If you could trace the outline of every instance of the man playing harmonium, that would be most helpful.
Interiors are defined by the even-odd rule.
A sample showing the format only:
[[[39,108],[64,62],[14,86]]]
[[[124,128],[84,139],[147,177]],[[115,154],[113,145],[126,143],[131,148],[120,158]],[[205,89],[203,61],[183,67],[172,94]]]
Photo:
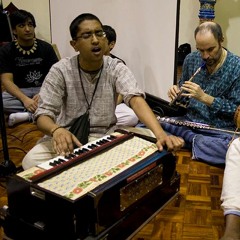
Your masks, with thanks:
[[[87,13],[80,15],[71,22],[70,31],[72,39],[70,42],[75,51],[81,53],[71,58],[63,59],[53,66],[48,74],[40,91],[38,108],[34,116],[39,129],[47,135],[27,154],[23,160],[22,165],[24,169],[30,168],[59,155],[67,155],[74,150],[74,145],[80,147],[82,143],[68,130],[72,124],[72,120],[76,119],[87,111],[89,112],[90,128],[89,141],[94,138],[98,138],[113,131],[116,127],[115,125],[117,121],[115,114],[116,103],[118,94],[122,95],[126,104],[132,108],[142,122],[153,132],[156,137],[157,147],[161,151],[165,145],[169,150],[177,150],[183,146],[184,142],[182,138],[166,134],[157,121],[155,116],[146,103],[144,99],[144,92],[139,88],[133,75],[127,66],[117,59],[113,59],[108,56],[104,56],[105,36],[100,20],[92,14]]]
[[[183,65],[183,72],[179,82],[179,86],[175,85],[168,90],[168,95],[172,101],[171,104],[185,105],[187,114],[184,116],[170,119],[176,120],[175,122],[182,125],[173,124],[174,122],[168,123],[162,123],[162,127],[168,132],[173,133],[177,136],[181,136],[185,140],[186,146],[192,149],[193,159],[202,160],[212,164],[224,164],[227,149],[232,138],[232,134],[236,128],[234,121],[234,114],[240,102],[240,58],[227,50],[222,45],[224,39],[221,28],[217,23],[211,22],[204,22],[197,27],[195,31],[195,38],[197,51],[189,54],[186,58]],[[188,126],[190,122],[192,127]]]

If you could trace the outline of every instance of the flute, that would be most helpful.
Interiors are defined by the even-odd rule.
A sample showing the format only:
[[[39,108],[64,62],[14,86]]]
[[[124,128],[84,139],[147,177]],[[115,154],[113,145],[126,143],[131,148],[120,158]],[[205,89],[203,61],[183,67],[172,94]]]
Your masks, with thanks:
[[[177,95],[169,104],[170,106],[174,104],[179,100],[180,100],[181,96],[183,92],[182,88],[179,93]],[[200,71],[205,65],[205,61],[194,73],[190,78],[191,79],[187,80],[191,82],[193,79]]]
[[[238,129],[234,131],[232,130],[230,130],[218,128],[213,127],[207,124],[200,123],[188,121],[178,120],[167,117],[157,117],[157,120],[160,122],[165,123],[163,122],[168,123],[181,126],[186,126],[192,128],[205,129],[218,131],[227,133],[231,134],[240,135],[240,132],[237,131]]]

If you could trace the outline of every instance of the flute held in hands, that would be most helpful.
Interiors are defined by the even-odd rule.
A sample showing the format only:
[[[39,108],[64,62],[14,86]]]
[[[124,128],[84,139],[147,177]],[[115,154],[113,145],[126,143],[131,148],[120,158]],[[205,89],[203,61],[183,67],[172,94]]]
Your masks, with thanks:
[[[170,106],[176,104],[176,102],[178,102],[182,97],[183,90],[180,90],[180,91],[177,95],[169,104]],[[188,81],[192,81],[193,79],[200,71],[205,65],[205,61],[194,73],[190,78]]]

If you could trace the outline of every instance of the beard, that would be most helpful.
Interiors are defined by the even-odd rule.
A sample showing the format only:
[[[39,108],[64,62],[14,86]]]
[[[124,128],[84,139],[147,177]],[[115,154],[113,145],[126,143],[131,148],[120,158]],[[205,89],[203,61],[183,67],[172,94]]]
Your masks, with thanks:
[[[208,59],[204,60],[207,66],[212,66],[216,64],[217,62],[213,57],[212,59]]]
[[[219,46],[219,49],[215,56],[207,59],[203,59],[205,62],[207,66],[211,67],[215,65],[217,65],[221,58],[222,54],[222,50],[223,51]]]

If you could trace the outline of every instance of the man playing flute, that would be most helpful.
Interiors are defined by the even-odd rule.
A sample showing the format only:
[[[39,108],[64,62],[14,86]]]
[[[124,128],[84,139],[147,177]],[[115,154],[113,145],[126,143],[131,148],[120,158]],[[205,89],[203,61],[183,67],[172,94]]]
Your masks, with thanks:
[[[168,95],[172,102],[176,102],[176,104],[185,104],[186,108],[186,115],[178,119],[198,123],[207,124],[214,128],[229,130],[233,132],[236,128],[234,121],[234,114],[240,102],[240,58],[223,47],[223,43],[224,39],[221,27],[217,23],[211,22],[204,22],[197,27],[194,34],[195,38],[197,51],[190,53],[186,58],[184,62],[182,75],[179,82],[179,86],[175,85],[170,88]],[[232,138],[232,134],[228,132],[205,129],[198,129],[185,126],[179,126],[169,123],[161,123],[163,127],[166,131],[181,137],[185,140],[186,146],[192,150],[193,159],[201,160],[213,164],[225,164],[225,158],[229,143]]]

